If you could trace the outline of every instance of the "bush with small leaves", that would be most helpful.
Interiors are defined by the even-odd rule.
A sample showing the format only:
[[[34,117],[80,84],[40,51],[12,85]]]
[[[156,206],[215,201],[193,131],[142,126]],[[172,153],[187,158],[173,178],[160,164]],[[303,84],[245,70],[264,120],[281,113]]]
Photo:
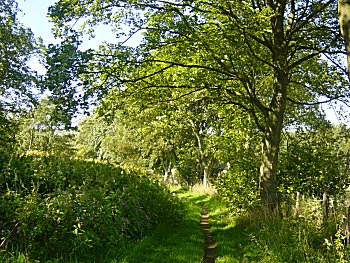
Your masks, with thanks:
[[[115,166],[107,164],[47,156],[36,155],[19,158],[12,158],[0,175],[4,186],[1,190],[2,200],[0,211],[3,216],[0,221],[0,239],[8,249],[14,248],[18,251],[24,251],[33,259],[39,260],[57,258],[88,257],[95,251],[100,251],[109,247],[119,245],[126,240],[137,239],[149,232],[154,225],[165,220],[181,217],[181,207],[180,202],[155,180],[135,172],[127,171]]]

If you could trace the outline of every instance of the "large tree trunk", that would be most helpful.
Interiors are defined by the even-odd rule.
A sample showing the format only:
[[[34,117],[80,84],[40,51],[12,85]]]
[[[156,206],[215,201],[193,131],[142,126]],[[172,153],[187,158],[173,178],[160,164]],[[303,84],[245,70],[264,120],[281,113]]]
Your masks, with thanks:
[[[348,75],[350,76],[350,0],[338,0],[338,4],[339,20],[341,33],[344,38],[345,42],[345,46],[347,55],[348,71]]]
[[[262,143],[262,162],[260,168],[260,196],[263,207],[268,210],[266,211],[269,213],[277,209],[279,204],[278,197],[276,177],[277,169],[279,146],[281,134],[282,126],[281,120],[283,119],[283,114],[274,116],[278,119],[272,118],[265,132]]]
[[[270,104],[270,108],[266,115],[266,126],[262,142],[262,161],[260,169],[260,196],[263,207],[270,213],[278,209],[279,205],[279,200],[278,196],[276,175],[277,171],[278,158],[284,115],[286,107],[286,95],[288,83],[288,76],[285,70],[275,70],[275,77],[273,87],[274,93]],[[286,63],[284,54],[285,50],[275,50],[275,60],[280,66]]]
[[[260,168],[260,196],[263,207],[267,209],[269,213],[279,208],[279,202],[276,177],[278,160],[279,147],[281,138],[281,134],[283,126],[283,122],[286,105],[286,89],[288,84],[287,76],[284,74],[280,74],[284,76],[277,77],[275,85],[279,85],[278,93],[273,100],[271,109],[268,114],[266,129],[264,133],[262,144],[262,162]]]
[[[273,92],[270,104],[268,109],[265,113],[265,119],[266,123],[262,140],[262,162],[260,168],[260,196],[263,207],[265,208],[267,213],[271,214],[279,208],[279,202],[276,177],[278,160],[279,147],[281,138],[281,134],[283,126],[283,122],[286,106],[287,87],[289,82],[288,73],[288,48],[285,42],[284,23],[284,11],[286,6],[286,2],[280,5],[275,5],[271,1],[271,7],[276,11],[276,15],[271,18],[272,31],[274,35],[274,47],[272,50],[272,57],[274,68],[274,79],[272,89]]]

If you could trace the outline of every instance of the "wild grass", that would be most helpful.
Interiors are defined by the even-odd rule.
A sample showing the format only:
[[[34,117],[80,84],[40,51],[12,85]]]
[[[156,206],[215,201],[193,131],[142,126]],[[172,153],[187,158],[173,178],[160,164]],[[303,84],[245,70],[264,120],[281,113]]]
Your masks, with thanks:
[[[166,263],[170,262],[179,263],[195,262],[200,263],[202,260],[204,243],[202,233],[199,224],[200,208],[187,200],[184,201],[186,205],[185,209],[186,215],[183,220],[176,222],[177,220],[160,225],[154,230],[152,234],[139,242],[130,246],[126,254],[122,259],[112,261],[116,263],[119,262],[127,263],[138,262],[153,262]]]
[[[319,219],[319,211],[314,209],[311,205],[315,200],[305,200],[303,213],[298,218],[288,217],[272,219],[261,211],[255,210],[249,213],[242,215],[238,215],[227,207],[218,196],[213,196],[208,200],[209,212],[209,219],[217,244],[217,263],[252,262],[349,262],[350,258],[349,248],[345,248],[342,242],[339,230],[337,234],[337,221],[331,221],[324,223]]]
[[[202,186],[204,185],[200,183],[198,183],[196,184],[190,188],[189,192],[193,195],[207,195],[212,196],[216,194],[217,192],[215,188],[210,184],[206,187]]]

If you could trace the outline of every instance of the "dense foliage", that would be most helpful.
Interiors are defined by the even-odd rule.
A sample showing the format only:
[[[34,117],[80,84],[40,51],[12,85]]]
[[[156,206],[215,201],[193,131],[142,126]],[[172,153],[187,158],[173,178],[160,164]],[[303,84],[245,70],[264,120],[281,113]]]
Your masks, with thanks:
[[[350,157],[349,146],[349,129],[343,126],[328,126],[318,127],[312,130],[306,131],[300,131],[288,133],[284,138],[281,153],[281,160],[279,172],[281,178],[279,185],[281,193],[286,196],[292,193],[300,192],[306,195],[321,198],[324,192],[333,196],[342,195],[349,186],[349,163]]]
[[[19,22],[18,18],[19,10],[16,1],[12,0],[1,0],[0,3],[0,147],[1,151],[12,150],[15,142],[15,134],[17,130],[17,124],[13,119],[25,110],[25,108],[32,106],[36,103],[37,98],[33,91],[38,85],[38,80],[36,72],[28,64],[30,58],[39,53],[39,41],[35,39],[31,29],[26,27]]]
[[[181,203],[162,184],[177,184],[192,189],[200,182],[207,192],[211,185],[219,197],[228,205],[228,210],[244,219],[238,225],[246,235],[243,239],[250,242],[243,251],[241,260],[296,261],[311,260],[314,252],[317,258],[326,259],[320,253],[327,250],[344,257],[342,240],[350,232],[350,212],[343,218],[347,206],[346,191],[349,186],[350,150],[349,127],[329,124],[321,104],[339,101],[347,106],[350,98],[348,76],[342,61],[344,53],[343,33],[349,54],[349,39],[345,12],[349,4],[339,0],[342,33],[339,29],[336,0],[253,0],[249,1],[165,0],[58,0],[48,11],[48,16],[54,26],[53,30],[60,43],[41,48],[31,31],[18,21],[19,10],[15,0],[0,0],[0,182],[0,255],[10,261],[18,255],[26,260],[103,261],[99,256],[119,246],[123,248],[149,234],[156,225],[178,227],[175,219],[183,219]],[[101,23],[111,28],[116,37],[116,43],[104,43],[95,50],[80,48],[87,35],[91,37]],[[40,77],[28,66],[34,55],[45,56],[46,73]],[[293,246],[288,256],[273,252],[280,248],[272,243],[276,241],[287,248],[287,242],[300,243],[301,250]],[[73,127],[72,119],[80,110],[91,113]],[[273,241],[264,239],[267,233],[274,234],[274,227],[283,229],[289,238],[277,231]],[[136,36],[141,36],[137,43],[130,43]],[[255,214],[263,217],[265,221],[254,219]],[[254,222],[245,221],[244,216],[252,217]],[[182,226],[194,224],[185,219]]]
[[[33,259],[64,258],[87,258],[99,250],[114,246],[119,246],[123,240],[139,238],[149,231],[156,224],[167,219],[179,218],[180,207],[178,201],[155,181],[146,176],[127,171],[111,165],[50,156],[32,155],[19,158],[13,157],[7,160],[2,155],[1,179],[2,183],[0,212],[2,216],[0,221],[1,237],[1,248],[10,248],[27,255]]]
[[[36,85],[35,71],[29,67],[28,62],[35,53],[39,53],[37,41],[34,36],[30,28],[27,28],[19,22],[18,18],[19,10],[16,1],[12,0],[1,0],[0,3],[0,84],[0,96],[1,94],[0,104],[1,110],[15,110],[20,105],[25,105],[27,101],[32,102],[35,100],[31,89]]]
[[[48,53],[48,61],[52,68],[48,81],[54,83],[52,91],[60,95],[78,93],[74,85],[66,85],[67,81],[82,87],[84,96],[96,98],[113,97],[117,105],[129,104],[138,104],[146,108],[154,105],[183,99],[192,100],[192,94],[203,92],[205,96],[194,98],[208,105],[212,103],[217,105],[228,104],[237,106],[253,119],[263,145],[260,151],[259,189],[261,204],[271,211],[279,207],[277,182],[278,158],[282,132],[286,125],[286,120],[298,119],[301,114],[313,115],[313,111],[320,109],[314,106],[324,101],[341,100],[347,102],[349,94],[346,74],[341,64],[341,56],[343,47],[337,19],[337,6],[335,1],[288,1],[284,0],[264,1],[260,0],[248,1],[219,1],[214,3],[203,0],[183,1],[123,1],[79,1],[73,2],[60,1],[50,8],[49,14],[55,25],[56,33],[68,39],[64,44]],[[120,41],[116,44],[107,43],[96,50],[88,50],[65,59],[66,49],[71,44],[70,40],[77,36],[76,46],[80,43],[80,37],[93,32],[99,23],[108,24],[114,29]],[[135,47],[130,47],[128,41],[137,32],[143,32],[142,41]],[[70,63],[74,66],[61,75],[61,66]],[[62,98],[62,103],[66,105],[72,101]],[[74,27],[77,21],[81,21],[81,27]],[[54,63],[58,58],[63,58],[58,65]],[[105,103],[105,108],[115,107]],[[200,160],[203,153],[195,157]],[[77,4],[84,7],[75,8]],[[202,165],[202,159],[197,164]],[[215,125],[211,123],[213,130]]]

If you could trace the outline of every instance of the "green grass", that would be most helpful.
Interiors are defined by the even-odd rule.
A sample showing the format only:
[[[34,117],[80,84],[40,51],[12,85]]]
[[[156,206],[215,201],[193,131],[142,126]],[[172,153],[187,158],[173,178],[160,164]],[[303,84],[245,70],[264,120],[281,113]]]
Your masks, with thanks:
[[[228,208],[216,195],[205,201],[209,208],[209,221],[217,244],[216,257],[216,263],[255,262],[349,262],[349,252],[350,248],[344,248],[339,239],[335,239],[335,223],[330,222],[328,225],[319,225],[309,217],[308,219],[302,218],[297,219],[287,218],[270,219],[258,211],[247,215],[233,216]]]
[[[200,225],[200,218],[201,206],[206,205],[209,209],[209,221],[217,244],[216,255],[216,263],[255,262],[349,262],[349,249],[344,249],[339,239],[335,239],[336,235],[334,222],[327,225],[320,225],[312,221],[312,217],[295,219],[289,218],[279,218],[272,220],[258,211],[247,215],[233,216],[230,211],[217,195],[209,195],[201,193],[191,192],[180,189],[171,189],[183,201],[183,217],[170,219],[170,221],[157,225],[149,235],[137,241],[128,241],[102,255],[96,255],[93,262],[114,263],[152,262],[163,263],[192,263],[201,263],[203,259],[204,240]],[[0,260],[0,262],[13,263],[28,263],[23,256],[17,256],[8,261]],[[80,263],[80,260],[72,260],[71,263]]]
[[[175,217],[172,221],[157,226],[152,233],[152,234],[135,243],[130,243],[118,251],[118,254],[115,259],[107,262],[116,263],[150,262],[165,263],[173,262],[171,263],[202,263],[204,244],[203,237],[199,223],[200,219],[200,212],[201,208],[197,204],[203,201],[207,197],[203,195],[198,195],[180,190],[175,192],[182,200],[184,204],[184,218],[178,221]]]

